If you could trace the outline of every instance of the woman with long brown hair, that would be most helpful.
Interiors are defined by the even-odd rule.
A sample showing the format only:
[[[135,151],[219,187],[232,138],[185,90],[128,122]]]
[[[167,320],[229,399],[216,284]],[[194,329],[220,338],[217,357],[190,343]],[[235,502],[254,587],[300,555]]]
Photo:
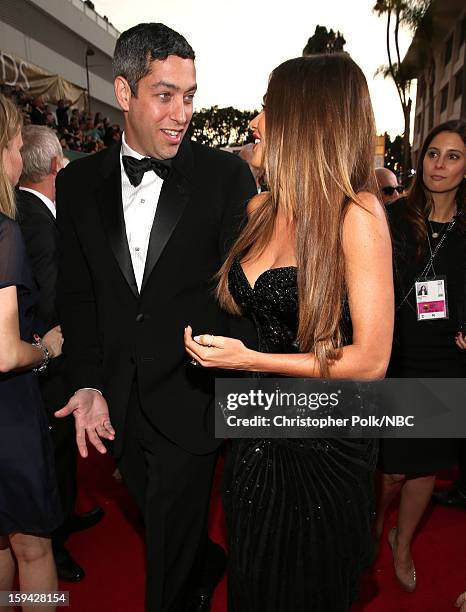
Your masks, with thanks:
[[[0,94],[0,591],[11,591],[15,572],[15,558],[18,565],[20,590],[26,592],[45,593],[57,590],[57,577],[49,535],[62,521],[53,462],[53,454],[46,415],[42,406],[38,383],[34,369],[44,370],[49,359],[61,354],[62,336],[59,328],[55,328],[33,342],[33,327],[35,307],[35,288],[19,226],[14,220],[15,214],[14,188],[20,177],[22,166],[20,151],[22,145],[20,113],[10,100]],[[42,608],[49,611],[55,610],[55,603],[50,598]],[[26,600],[22,610],[36,609],[35,605]]]
[[[265,169],[270,192],[257,195],[249,204],[249,220],[219,274],[218,299],[228,312],[253,318],[259,335],[259,351],[249,350],[240,340],[204,334],[193,338],[190,326],[185,331],[185,346],[190,357],[202,366],[241,370],[269,375],[347,379],[376,379],[384,376],[391,349],[393,317],[393,293],[390,238],[384,212],[376,196],[374,168],[374,121],[367,84],[361,71],[346,53],[296,58],[283,63],[271,73],[263,110],[251,123],[256,141],[252,163]],[[349,609],[356,594],[359,576],[371,559],[372,474],[375,468],[377,444],[374,440],[248,439],[234,440],[228,462],[225,498],[230,541],[229,610],[250,611],[338,612]]]
[[[466,123],[462,121],[449,121],[434,128],[428,135],[420,151],[415,180],[408,196],[389,205],[388,212],[393,239],[397,286],[395,337],[388,376],[405,378],[464,378],[466,374],[465,338],[461,330],[466,320]],[[381,443],[380,466],[382,473],[376,525],[377,539],[382,535],[386,509],[397,493],[401,493],[396,527],[389,531],[389,541],[393,554],[396,575],[402,587],[411,593],[416,587],[416,573],[411,554],[411,542],[431,497],[437,471],[453,466],[457,461],[457,445],[450,439],[386,439]]]

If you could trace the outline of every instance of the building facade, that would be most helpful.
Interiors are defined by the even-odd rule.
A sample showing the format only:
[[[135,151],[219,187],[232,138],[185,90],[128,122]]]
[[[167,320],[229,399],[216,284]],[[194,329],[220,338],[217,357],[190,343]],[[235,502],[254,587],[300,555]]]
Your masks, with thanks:
[[[417,89],[412,153],[414,161],[426,136],[434,126],[452,119],[466,119],[466,4],[464,0],[434,0],[418,28],[402,64],[408,78],[417,79]]]
[[[114,122],[123,122],[114,96],[112,70],[112,56],[119,33],[109,22],[94,11],[91,3],[80,0],[0,0],[0,50],[5,62],[12,62],[11,57],[33,64],[53,75],[58,75],[83,90],[87,90],[88,77],[91,111],[100,111]],[[27,90],[23,83],[19,82],[20,86]],[[86,71],[86,58],[89,66]]]

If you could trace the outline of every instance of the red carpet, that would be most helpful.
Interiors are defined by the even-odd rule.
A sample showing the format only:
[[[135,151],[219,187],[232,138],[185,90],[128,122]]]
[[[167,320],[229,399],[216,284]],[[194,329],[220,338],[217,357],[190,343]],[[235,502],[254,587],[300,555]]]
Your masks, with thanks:
[[[144,556],[142,533],[138,523],[138,514],[123,485],[112,477],[114,466],[111,458],[91,453],[90,458],[80,462],[80,509],[84,511],[97,504],[105,508],[106,516],[95,528],[73,535],[69,540],[69,549],[85,569],[88,576],[79,584],[61,583],[61,589],[70,591],[70,609],[75,612],[143,612]],[[391,555],[385,538],[378,561],[363,582],[360,601],[353,607],[353,612],[455,612],[454,602],[458,594],[466,588],[466,510],[447,509],[432,505],[427,513],[422,528],[413,545],[413,553],[418,575],[418,588],[414,594],[406,594],[401,591],[393,574]],[[219,468],[213,495],[211,517],[211,537],[221,543],[225,542],[225,532],[218,490],[220,477]],[[225,580],[217,588],[214,599],[213,612],[226,612],[226,585]],[[393,512],[386,525],[391,527],[396,519]],[[450,483],[445,479],[438,482],[440,487]]]

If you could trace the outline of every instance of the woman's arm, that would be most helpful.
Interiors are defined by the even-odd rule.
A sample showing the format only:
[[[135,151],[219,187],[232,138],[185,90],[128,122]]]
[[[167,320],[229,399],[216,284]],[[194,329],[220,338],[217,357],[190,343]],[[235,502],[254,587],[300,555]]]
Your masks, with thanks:
[[[353,331],[353,343],[342,348],[340,358],[330,365],[330,377],[341,379],[375,379],[384,377],[391,353],[394,318],[394,304],[391,242],[384,210],[374,195],[361,193],[361,200],[366,210],[353,203],[349,206],[343,225],[343,249],[346,267],[346,280]],[[238,340],[215,336],[213,343],[208,333],[193,340],[188,327],[185,331],[185,343],[188,354],[202,366],[272,373],[292,377],[316,377],[320,375],[318,363],[313,354],[308,353],[294,354],[276,354],[262,353],[248,349]],[[213,344],[209,349],[208,344]]]
[[[0,372],[4,373],[17,370],[30,369],[41,365],[44,360],[44,353],[41,348],[28,343],[21,340],[19,327],[17,293],[16,286],[8,286],[0,289]],[[61,350],[61,332],[55,328],[44,336],[43,342],[49,351],[51,357],[57,356]]]

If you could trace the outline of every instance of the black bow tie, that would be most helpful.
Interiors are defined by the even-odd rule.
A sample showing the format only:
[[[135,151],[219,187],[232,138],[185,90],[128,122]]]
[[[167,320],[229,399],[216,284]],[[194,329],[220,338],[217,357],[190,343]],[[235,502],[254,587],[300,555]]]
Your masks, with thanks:
[[[154,171],[160,178],[164,180],[168,177],[171,167],[171,160],[159,160],[149,157],[145,157],[139,160],[134,157],[123,155],[122,158],[124,169],[132,186],[138,186],[141,182],[145,172]]]

